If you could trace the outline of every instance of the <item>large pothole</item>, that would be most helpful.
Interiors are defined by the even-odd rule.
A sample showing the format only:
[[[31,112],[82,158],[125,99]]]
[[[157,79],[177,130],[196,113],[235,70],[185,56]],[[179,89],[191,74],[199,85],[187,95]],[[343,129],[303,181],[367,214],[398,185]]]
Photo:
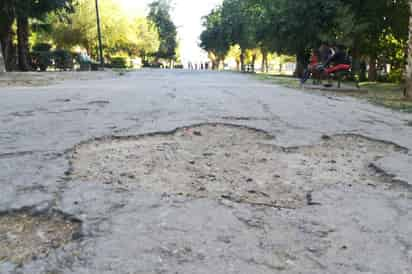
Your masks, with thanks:
[[[179,129],[170,133],[162,133],[130,137],[108,138],[98,139],[78,145],[73,151],[71,162],[71,176],[75,178],[122,185],[137,184],[147,190],[172,194],[182,194],[197,197],[226,197],[241,202],[274,206],[295,208],[306,204],[310,198],[308,193],[329,185],[339,183],[369,183],[377,180],[376,174],[368,167],[370,163],[388,154],[402,149],[394,145],[353,135],[346,135],[323,138],[318,145],[292,148],[283,148],[269,144],[272,137],[261,131],[237,126],[218,124],[207,124]]]
[[[0,262],[7,261],[20,265],[29,261],[42,258],[47,257],[52,250],[59,248],[66,244],[80,234],[81,225],[79,221],[69,218],[58,212],[44,213],[33,213],[23,210],[24,211],[0,213]]]

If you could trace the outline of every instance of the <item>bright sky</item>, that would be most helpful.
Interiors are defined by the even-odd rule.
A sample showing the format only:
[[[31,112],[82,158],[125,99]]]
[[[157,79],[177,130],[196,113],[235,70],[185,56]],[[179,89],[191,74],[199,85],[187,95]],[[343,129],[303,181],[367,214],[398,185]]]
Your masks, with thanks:
[[[201,21],[201,17],[208,14],[214,7],[222,3],[222,0],[174,0],[174,4],[173,18],[174,22],[178,28],[178,32],[180,44],[180,51],[183,64],[187,64],[187,61],[198,62],[207,60],[207,56],[198,46],[200,34],[202,30]],[[143,15],[147,10],[147,4],[151,2],[150,0],[118,0],[121,4],[130,14]]]

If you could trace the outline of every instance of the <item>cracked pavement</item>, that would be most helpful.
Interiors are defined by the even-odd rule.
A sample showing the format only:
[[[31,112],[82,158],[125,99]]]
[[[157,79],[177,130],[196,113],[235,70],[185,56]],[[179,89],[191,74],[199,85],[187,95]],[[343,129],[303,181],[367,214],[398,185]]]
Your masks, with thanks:
[[[0,87],[0,211],[4,214],[26,209],[33,213],[55,210],[82,222],[81,236],[50,252],[47,257],[40,257],[19,265],[0,259],[0,273],[134,273],[143,274],[260,273],[381,273],[412,274],[412,152],[412,115],[392,111],[349,97],[322,96],[261,82],[248,75],[199,71],[140,70],[118,78],[85,81],[73,80],[42,87]],[[77,145],[98,138],[114,136],[137,136],[143,134],[172,131],[178,128],[207,123],[220,123],[238,125],[262,130],[272,136],[271,145],[287,148],[316,146],[329,136],[345,135],[362,136],[370,140],[394,144],[402,150],[389,153],[370,163],[372,167],[381,177],[364,184],[357,183],[359,178],[344,177],[311,192],[309,198],[315,202],[295,209],[283,209],[244,203],[222,197],[202,197],[155,191],[138,186],[131,188],[122,185],[98,183],[98,177],[86,179],[68,176],[70,151]]]

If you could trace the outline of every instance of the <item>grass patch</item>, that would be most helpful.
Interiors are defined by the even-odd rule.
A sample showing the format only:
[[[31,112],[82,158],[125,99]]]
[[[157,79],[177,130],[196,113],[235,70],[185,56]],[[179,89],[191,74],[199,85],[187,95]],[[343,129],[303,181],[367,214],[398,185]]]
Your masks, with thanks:
[[[298,88],[300,87],[300,83],[299,79],[295,78],[291,76],[283,75],[260,74],[256,74],[256,76],[259,80],[263,80],[272,82],[274,84],[281,85],[290,88]]]
[[[349,96],[367,100],[374,104],[386,107],[391,109],[409,113],[412,113],[412,100],[409,100],[404,97],[403,86],[399,84],[395,83],[364,82],[360,83],[361,90],[358,92],[346,92],[326,91],[322,90],[322,93],[332,94],[336,96]],[[291,88],[300,88],[300,84],[299,79],[290,76],[286,76],[265,74],[256,74],[257,79],[262,80],[269,81],[274,84],[285,86]],[[351,83],[344,82],[348,85],[351,85]]]
[[[360,84],[361,88],[368,91],[359,96],[369,100],[372,103],[386,107],[404,112],[412,113],[412,100],[409,100],[404,97],[403,86],[399,84],[393,83],[364,82]]]

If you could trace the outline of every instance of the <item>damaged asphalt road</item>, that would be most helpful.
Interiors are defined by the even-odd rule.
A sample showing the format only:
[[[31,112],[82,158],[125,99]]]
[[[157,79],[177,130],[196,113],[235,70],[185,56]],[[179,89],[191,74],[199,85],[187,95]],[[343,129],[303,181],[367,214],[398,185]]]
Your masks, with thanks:
[[[141,274],[260,273],[412,273],[412,127],[408,126],[412,115],[395,112],[351,98],[333,98],[267,84],[242,74],[156,70],[141,70],[116,79],[81,81],[76,80],[43,87],[9,87],[0,89],[0,249],[0,273],[136,273]]]

